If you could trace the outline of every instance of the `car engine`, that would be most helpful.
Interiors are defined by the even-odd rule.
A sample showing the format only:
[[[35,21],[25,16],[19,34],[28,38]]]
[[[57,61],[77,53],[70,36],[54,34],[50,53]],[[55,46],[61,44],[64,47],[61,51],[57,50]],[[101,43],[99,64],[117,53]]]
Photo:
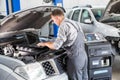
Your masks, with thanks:
[[[65,72],[65,66],[66,62],[65,64],[66,55],[65,50],[61,48],[62,49],[56,50],[52,50],[47,47],[38,47],[36,44],[39,42],[51,41],[54,39],[50,38],[41,36],[41,37],[38,36],[38,32],[36,31],[22,31],[18,32],[12,33],[12,35],[8,36],[5,35],[5,37],[0,38],[0,54],[3,55],[16,59],[21,61],[27,65],[31,64],[35,64],[37,61],[40,65],[41,64],[42,67],[46,76],[45,78],[46,78],[53,75],[57,74],[61,74]],[[28,76],[26,79],[29,80]]]
[[[52,40],[52,37],[51,39],[47,37],[42,36],[42,37],[39,38],[38,34],[37,33],[39,32],[35,31],[19,31],[21,32],[12,33],[12,35],[2,38],[0,38],[0,54],[12,57],[19,59],[24,60],[25,56],[27,60],[28,59],[28,61],[32,60],[33,59],[36,61],[40,59],[41,59],[41,55],[42,57],[42,58],[52,56],[54,55],[58,55],[60,54],[57,54],[61,52],[62,54],[65,50],[62,49],[58,50],[50,50],[49,48],[45,47],[38,47],[36,44],[40,42],[43,42]],[[52,52],[56,54],[51,54]],[[25,61],[25,63],[29,63],[27,62]],[[29,60],[28,58],[29,57]]]

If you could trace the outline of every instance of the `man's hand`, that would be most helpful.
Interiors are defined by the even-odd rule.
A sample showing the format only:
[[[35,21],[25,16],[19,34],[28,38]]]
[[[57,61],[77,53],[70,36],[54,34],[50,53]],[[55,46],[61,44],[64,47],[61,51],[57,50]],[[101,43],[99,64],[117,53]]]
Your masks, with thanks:
[[[46,42],[42,43],[39,43],[36,45],[40,47],[41,45],[42,47],[46,46],[50,48],[51,49],[55,49],[53,43],[54,42]]]
[[[45,43],[38,43],[37,46],[41,47],[42,45],[42,47],[46,46]]]

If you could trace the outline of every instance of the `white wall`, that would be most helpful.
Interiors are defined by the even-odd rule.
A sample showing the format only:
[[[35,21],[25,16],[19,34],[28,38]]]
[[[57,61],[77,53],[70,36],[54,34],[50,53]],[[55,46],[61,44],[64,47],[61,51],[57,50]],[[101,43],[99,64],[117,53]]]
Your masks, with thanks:
[[[94,6],[106,6],[108,4],[109,0],[63,0],[63,7],[68,10],[72,8],[74,6],[83,5],[90,4]],[[45,5],[46,5],[48,4],[43,3],[43,0],[20,0],[20,2],[21,10],[34,7]],[[6,15],[6,0],[0,0],[0,12],[5,15]],[[47,5],[53,5],[51,2],[50,4]]]
[[[44,5],[51,5],[53,3],[47,4],[46,4],[42,1],[44,0],[20,0],[21,6],[21,10],[31,8]]]
[[[44,0],[20,0],[20,4],[21,10],[35,7],[45,5],[52,5],[52,3],[46,4],[42,1]],[[0,0],[0,13],[4,15],[7,15],[6,0]]]
[[[109,0],[63,0],[63,7],[67,10],[71,9],[73,6],[78,6],[85,5],[89,4],[93,6],[106,6],[108,4]],[[21,9],[32,8],[33,7],[40,6],[44,5],[43,0],[20,0],[21,5]],[[52,5],[52,4],[53,3],[49,4]]]
[[[0,13],[4,15],[7,15],[6,10],[7,12],[6,7],[6,0],[0,0]]]
[[[93,6],[106,6],[108,4],[109,0],[63,0],[63,4],[64,8],[68,10],[72,8],[74,6],[81,6],[89,4]]]
[[[78,6],[89,4],[93,6],[106,6],[108,4],[109,0],[63,0],[63,7],[68,10],[72,8],[73,6],[77,6],[80,5]],[[21,2],[21,9],[31,8],[34,7],[44,5],[43,0],[20,0]],[[49,4],[52,5],[52,4],[53,3]]]

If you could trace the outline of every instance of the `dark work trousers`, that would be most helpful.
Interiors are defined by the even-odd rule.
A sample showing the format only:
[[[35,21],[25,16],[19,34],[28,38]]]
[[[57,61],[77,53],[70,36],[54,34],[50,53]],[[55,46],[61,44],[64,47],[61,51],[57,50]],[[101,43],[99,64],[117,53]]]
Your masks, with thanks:
[[[68,57],[67,64],[67,70],[68,76],[70,79],[68,80],[88,80],[87,65],[88,61],[86,52],[85,51],[84,45],[84,41],[83,37],[82,32],[78,31],[78,34],[76,39],[72,46],[68,47],[65,48],[67,52]]]

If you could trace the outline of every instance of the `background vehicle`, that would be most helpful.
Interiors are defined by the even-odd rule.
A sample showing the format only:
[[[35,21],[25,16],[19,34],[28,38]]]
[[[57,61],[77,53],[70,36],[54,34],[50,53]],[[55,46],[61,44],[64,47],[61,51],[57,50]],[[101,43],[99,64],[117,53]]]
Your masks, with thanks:
[[[56,79],[63,80],[68,80],[68,78],[65,72],[64,65],[65,67],[65,63],[64,60],[66,56],[65,50],[64,49],[54,50],[50,50],[49,48],[45,47],[37,47],[36,44],[41,41],[50,41],[54,40],[54,38],[50,36],[53,35],[52,30],[51,24],[52,24],[50,17],[51,11],[56,8],[58,8],[64,11],[65,10],[59,7],[47,6],[41,6],[39,7],[38,7],[22,11],[12,14],[4,18],[1,23],[0,28],[0,80],[58,80]]]
[[[113,46],[113,51],[115,46],[115,50],[114,54],[115,53],[117,52],[118,54],[120,50],[119,44],[120,38],[120,30],[113,26],[107,25],[103,23],[99,22],[99,20],[103,17],[104,13],[103,15],[104,11],[104,8],[93,8],[90,6],[85,6],[81,7],[83,6],[79,7],[80,6],[73,8],[67,15],[68,18],[73,20],[76,21],[80,22],[81,24],[82,30],[83,28],[84,33],[99,33],[103,35],[108,41],[110,41]],[[114,3],[115,3],[115,1],[113,1]],[[110,3],[112,3],[111,1]],[[117,4],[113,4],[115,5]],[[117,3],[117,0],[116,2]]]

